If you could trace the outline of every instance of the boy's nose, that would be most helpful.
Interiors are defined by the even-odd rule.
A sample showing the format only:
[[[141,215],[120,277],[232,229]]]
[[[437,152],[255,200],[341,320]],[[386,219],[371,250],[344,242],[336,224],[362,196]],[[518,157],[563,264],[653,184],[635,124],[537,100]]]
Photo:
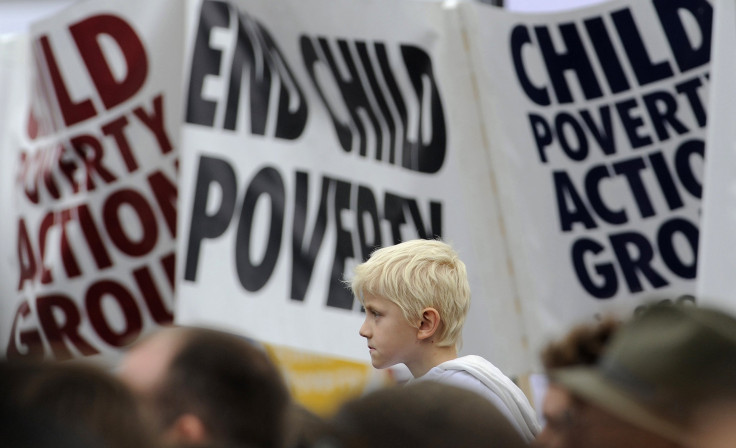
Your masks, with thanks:
[[[360,337],[361,336],[365,338],[368,338],[369,336],[368,326],[365,321],[364,321],[359,330]]]

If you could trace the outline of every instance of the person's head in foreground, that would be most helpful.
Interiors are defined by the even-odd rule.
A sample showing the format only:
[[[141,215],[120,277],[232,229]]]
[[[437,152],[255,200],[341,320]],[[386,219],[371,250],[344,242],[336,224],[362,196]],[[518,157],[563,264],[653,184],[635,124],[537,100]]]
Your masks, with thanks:
[[[603,355],[595,366],[577,366],[558,369],[550,372],[553,381],[570,392],[576,398],[568,411],[567,422],[578,443],[569,446],[628,447],[677,447],[691,445],[694,439],[694,424],[700,412],[720,397],[736,395],[736,319],[720,311],[688,305],[658,304],[647,308],[621,327],[613,337]]]
[[[359,333],[367,340],[373,367],[380,369],[403,363],[408,367],[414,377],[421,376],[435,366],[445,361],[456,358],[461,339],[462,328],[470,305],[470,290],[465,266],[454,249],[446,243],[436,240],[412,240],[374,251],[368,260],[356,267],[351,282],[353,293],[364,307],[367,315]]]
[[[178,327],[161,330],[134,346],[126,355],[120,367],[120,376],[141,399],[149,416],[158,430],[159,438],[165,443],[180,446],[203,444],[226,446],[253,446],[261,448],[274,448],[283,446],[285,434],[284,427],[290,396],[277,368],[262,350],[244,338],[228,333],[210,329]]]
[[[0,414],[4,415],[0,443],[4,447],[82,447],[103,446],[111,448],[153,448],[154,439],[132,393],[120,380],[98,366],[83,361],[65,362],[40,361],[34,362],[5,363],[0,370],[0,393],[4,398],[0,407]],[[12,417],[2,413],[12,410]]]
[[[329,421],[331,435],[316,444],[315,448],[404,448],[408,447],[439,448],[455,447],[470,448],[493,447],[518,448],[526,446],[519,434],[493,404],[471,391],[445,384],[433,382],[418,382],[403,386],[397,386],[381,389],[345,403]]]
[[[593,324],[580,325],[573,328],[562,338],[549,344],[541,354],[541,360],[546,372],[550,372],[557,369],[575,366],[591,366],[596,364],[606,348],[608,343],[619,326],[621,322],[609,316],[600,322]],[[589,441],[579,440],[580,435],[571,424],[570,417],[572,413],[584,406],[582,402],[571,394],[565,387],[552,380],[548,384],[541,410],[545,421],[545,425],[534,441],[534,446],[544,448],[563,448],[577,446],[589,446]]]

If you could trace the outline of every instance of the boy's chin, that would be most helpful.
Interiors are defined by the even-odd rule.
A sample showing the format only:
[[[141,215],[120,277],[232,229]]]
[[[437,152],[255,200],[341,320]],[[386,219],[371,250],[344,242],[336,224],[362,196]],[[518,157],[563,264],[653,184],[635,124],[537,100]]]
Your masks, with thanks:
[[[379,369],[385,369],[393,366],[397,364],[396,362],[388,362],[376,360],[372,360],[371,364],[374,368]]]

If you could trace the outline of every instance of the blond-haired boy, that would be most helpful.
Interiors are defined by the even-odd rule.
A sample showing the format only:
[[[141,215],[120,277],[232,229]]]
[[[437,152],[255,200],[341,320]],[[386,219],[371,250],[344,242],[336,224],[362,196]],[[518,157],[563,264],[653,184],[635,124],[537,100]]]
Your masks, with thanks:
[[[355,296],[365,308],[366,318],[358,333],[367,340],[372,363],[375,368],[383,369],[401,363],[405,364],[415,379],[430,380],[451,384],[475,391],[493,402],[528,442],[540,431],[534,412],[522,391],[493,364],[481,357],[473,355],[458,357],[463,325],[470,305],[470,289],[465,265],[451,246],[443,241],[418,239],[375,250],[367,261],[357,266],[350,284]]]

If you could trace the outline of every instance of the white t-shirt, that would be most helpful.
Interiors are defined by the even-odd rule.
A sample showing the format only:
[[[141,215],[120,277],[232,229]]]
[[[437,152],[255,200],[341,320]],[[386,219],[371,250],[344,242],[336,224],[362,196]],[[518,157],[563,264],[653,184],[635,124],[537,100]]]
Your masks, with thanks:
[[[413,381],[421,381],[429,380],[452,385],[473,391],[484,397],[494,404],[499,410],[512,424],[527,442],[531,442],[538,433],[540,429],[536,419],[536,414],[523,392],[493,364],[481,357],[473,355],[469,355],[445,362],[433,368],[421,377]]]

